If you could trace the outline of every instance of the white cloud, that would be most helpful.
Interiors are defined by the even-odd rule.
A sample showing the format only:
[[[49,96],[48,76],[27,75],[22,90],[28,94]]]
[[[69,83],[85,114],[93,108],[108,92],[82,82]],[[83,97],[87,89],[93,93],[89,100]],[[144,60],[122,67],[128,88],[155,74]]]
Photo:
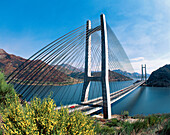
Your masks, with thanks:
[[[144,60],[144,57],[136,57],[138,58],[129,59],[132,61],[139,61]]]
[[[169,63],[170,54],[169,56],[170,48],[170,9],[169,11],[170,6],[170,2],[169,0],[159,1],[155,0],[147,1],[149,0],[144,0],[142,5],[141,3],[142,7],[131,12],[130,13],[126,12],[123,14],[130,18],[123,20],[122,19],[121,26],[114,27],[114,30],[117,36],[125,50],[125,51],[131,60],[135,71],[140,72],[141,63],[142,64],[147,64],[147,68],[150,73],[160,67],[164,65]]]
[[[170,54],[168,57],[168,55],[164,55],[166,56],[163,56],[157,59],[147,60],[145,59],[141,61],[133,61],[131,62],[133,67],[134,67],[134,69],[135,71],[140,73],[141,71],[141,64],[146,64],[147,66],[147,72],[150,73],[151,73],[160,67],[164,66],[166,64],[170,64],[170,62],[168,58],[170,58]]]

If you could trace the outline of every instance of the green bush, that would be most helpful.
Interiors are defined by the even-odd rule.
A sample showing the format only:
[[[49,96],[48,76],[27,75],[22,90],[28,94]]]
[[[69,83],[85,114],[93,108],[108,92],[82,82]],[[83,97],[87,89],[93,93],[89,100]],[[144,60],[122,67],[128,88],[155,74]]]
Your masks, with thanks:
[[[170,133],[170,118],[167,123],[167,124],[164,125],[163,129],[160,134],[163,135],[169,135]]]
[[[97,133],[101,133],[101,129],[102,129],[101,125],[97,122],[94,123],[96,123],[95,126],[95,132]]]
[[[146,119],[148,120],[148,124],[151,126],[152,126],[159,123],[160,121],[161,123],[161,118],[160,120],[159,116],[153,114],[153,115],[148,116]]]
[[[147,120],[141,121],[143,120],[140,120],[133,123],[125,122],[119,123],[123,125],[119,125],[122,127],[119,132],[119,133],[128,134],[133,134],[131,133],[135,131],[135,133],[137,133],[141,131],[142,130],[147,129],[148,125],[148,124]]]
[[[124,122],[122,126],[121,133],[130,135],[133,131],[134,129],[134,125],[128,122]]]
[[[12,85],[6,83],[4,76],[4,74],[0,72],[0,106],[3,107],[5,104],[6,99],[9,99],[10,98],[12,102],[12,99],[14,99],[15,91]],[[2,108],[0,109],[2,110]]]
[[[0,126],[0,135],[3,135],[3,131],[1,127]],[[1,123],[0,125],[1,126]]]
[[[121,113],[125,119],[126,118],[129,116],[129,112],[127,111],[122,111]]]
[[[78,111],[76,111],[70,114],[67,108],[62,108],[59,110],[55,110],[56,106],[53,100],[50,98],[44,99],[42,102],[40,98],[35,98],[32,100],[30,105],[26,103],[23,105],[20,104],[18,95],[15,92],[12,85],[6,83],[4,77],[4,76],[0,71],[0,102],[1,108],[0,115],[2,115],[4,124],[3,123],[2,130],[0,126],[0,135],[4,133],[1,132],[4,132],[6,134],[18,134],[23,135],[32,134],[36,135],[37,134],[62,134],[60,135],[67,134],[69,135],[74,134],[95,134],[94,129],[95,128],[93,119],[85,115]]]
[[[142,129],[147,129],[148,128],[148,124],[147,120],[142,121],[140,120],[138,121],[137,121],[133,123],[132,123],[135,131],[136,133],[140,131]]]
[[[3,132],[1,128],[0,131],[0,135],[3,135]]]
[[[82,135],[91,134],[95,134],[94,129],[95,128],[93,119],[89,118],[90,117],[83,115],[80,111],[76,111],[70,114],[67,108],[61,108],[61,110],[55,110],[56,106],[51,98],[47,98],[42,101],[38,98],[35,98],[32,100],[30,105],[26,103],[25,106],[21,106],[21,105],[18,100],[18,96],[15,96],[15,102],[10,103],[10,99],[7,100],[7,104],[9,104],[9,107],[4,110],[3,117],[4,124],[3,127],[5,134],[17,134],[21,135],[34,134],[34,135],[39,134],[43,134],[47,135],[56,134],[64,135],[65,134],[69,135],[76,134],[84,134]]]
[[[113,127],[103,126],[100,131],[99,133],[103,135],[114,135],[115,133],[115,129]]]
[[[115,118],[114,118],[110,121],[112,122],[107,122],[106,125],[108,125],[110,127],[115,126],[119,126],[119,121]]]

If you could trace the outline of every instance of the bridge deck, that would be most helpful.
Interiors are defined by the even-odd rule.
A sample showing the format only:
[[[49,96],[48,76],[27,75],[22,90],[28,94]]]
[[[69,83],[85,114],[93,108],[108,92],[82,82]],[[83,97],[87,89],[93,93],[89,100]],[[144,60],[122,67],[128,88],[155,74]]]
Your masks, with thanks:
[[[69,112],[72,112],[76,110],[80,110],[86,114],[87,115],[91,114],[102,109],[103,102],[102,97],[98,97],[100,98],[97,98],[90,100],[86,102],[82,102],[81,104],[76,104],[70,105],[67,107],[75,106],[75,108],[71,108],[70,107]],[[124,97],[128,94],[130,93],[140,86],[145,83],[145,81],[141,81],[139,82],[134,84],[130,86],[115,92],[111,93],[110,96],[111,104],[114,103]],[[60,107],[56,108],[59,109],[60,109]]]

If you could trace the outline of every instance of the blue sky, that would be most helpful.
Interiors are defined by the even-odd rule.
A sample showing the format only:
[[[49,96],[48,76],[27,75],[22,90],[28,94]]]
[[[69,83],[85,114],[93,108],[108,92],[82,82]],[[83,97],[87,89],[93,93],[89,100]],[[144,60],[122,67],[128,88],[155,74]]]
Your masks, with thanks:
[[[4,49],[8,52],[13,54],[27,58],[47,44],[55,39],[72,30],[80,26],[85,24],[88,19],[92,20],[99,19],[100,13],[105,13],[108,24],[109,24],[124,48],[127,54],[131,61],[135,71],[140,72],[140,64],[147,64],[148,70],[149,73],[161,66],[166,64],[170,64],[169,60],[170,58],[170,1],[168,0],[96,0],[26,0],[0,0],[0,48]]]

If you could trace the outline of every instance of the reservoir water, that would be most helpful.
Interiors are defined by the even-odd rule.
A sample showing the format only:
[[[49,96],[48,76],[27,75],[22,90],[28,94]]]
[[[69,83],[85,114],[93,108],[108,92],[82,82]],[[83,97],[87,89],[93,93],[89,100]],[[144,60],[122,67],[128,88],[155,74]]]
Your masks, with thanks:
[[[170,113],[170,88],[156,87],[149,87],[141,86],[128,95],[122,99],[113,104],[112,105],[112,114],[121,114],[121,111],[128,111],[131,116],[138,114],[147,115],[155,113]],[[26,97],[26,100],[30,100],[33,95],[42,98],[47,97],[52,91],[53,95],[53,97],[58,107],[61,103],[62,105],[69,104],[80,103],[81,97],[81,93],[83,88],[83,84],[73,84],[75,85],[63,86],[44,86],[40,89],[39,90],[39,86],[34,87],[32,91],[23,93],[24,89],[20,92],[23,96],[24,97]],[[91,99],[102,96],[101,83],[99,82],[91,82],[91,85],[89,93],[89,99]],[[113,82],[108,83],[110,84],[110,89],[111,93],[121,89],[125,87],[127,87],[132,84],[135,80],[131,81]]]
[[[170,113],[170,88],[158,87],[145,87],[143,86],[138,88],[130,94],[121,100],[114,104],[112,104],[112,114],[121,114],[122,109],[123,110],[127,110],[131,116],[139,114],[146,115],[157,113]]]

